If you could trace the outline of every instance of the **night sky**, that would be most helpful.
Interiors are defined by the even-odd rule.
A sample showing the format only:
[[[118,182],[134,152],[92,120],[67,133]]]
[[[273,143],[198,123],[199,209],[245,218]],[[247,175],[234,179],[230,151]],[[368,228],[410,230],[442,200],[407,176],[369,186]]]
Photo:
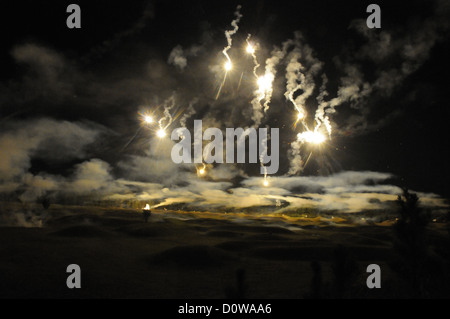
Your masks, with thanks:
[[[1,4],[0,143],[0,192],[26,202],[49,196],[55,201],[74,196],[96,195],[103,199],[136,199],[158,204],[184,203],[207,209],[228,209],[230,201],[236,204],[235,208],[275,205],[275,200],[287,201],[290,207],[309,205],[352,212],[367,209],[381,209],[395,198],[403,185],[417,192],[429,206],[445,207],[442,200],[450,196],[449,178],[448,121],[450,117],[446,77],[448,73],[450,4],[446,1],[376,1],[381,8],[381,29],[368,29],[366,7],[375,1],[78,1],[81,8],[81,29],[68,29],[66,7],[74,1],[19,1]],[[244,51],[247,34],[260,45],[256,55],[260,64],[259,72],[263,74],[266,60],[287,40],[295,38],[295,30],[302,34],[299,47],[304,74],[311,76],[312,93],[306,97],[304,107],[311,127],[326,74],[326,101],[336,100],[335,113],[329,113],[332,129],[331,137],[321,146],[302,145],[302,163],[312,151],[310,162],[299,172],[288,174],[293,158],[288,154],[302,126],[295,124],[296,111],[285,97],[286,85],[285,73],[291,51],[277,64],[272,100],[261,126],[280,127],[280,168],[276,176],[270,176],[271,186],[262,188],[258,164],[216,164],[207,167],[207,177],[199,177],[194,165],[176,165],[170,162],[170,132],[163,142],[154,136],[156,131],[143,125],[140,112],[150,112],[160,117],[171,96],[176,101],[170,111],[174,119],[168,131],[180,127],[180,120],[193,109],[185,124],[191,130],[194,119],[203,119],[203,127],[247,127],[252,125],[252,108],[250,104],[254,94],[253,61]],[[219,97],[215,99],[222,78],[223,48],[228,44],[224,34],[230,28],[238,4],[243,15],[229,51],[233,66]],[[314,73],[309,66],[315,63],[320,64],[320,70]],[[176,52],[184,64],[172,58]],[[243,84],[236,89],[241,75]]]

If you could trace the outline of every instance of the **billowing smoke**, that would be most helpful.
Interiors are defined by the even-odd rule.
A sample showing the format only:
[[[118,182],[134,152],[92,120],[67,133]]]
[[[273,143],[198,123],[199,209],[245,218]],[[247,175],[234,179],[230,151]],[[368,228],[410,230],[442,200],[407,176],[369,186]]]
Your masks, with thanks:
[[[198,45],[194,45],[185,50],[181,45],[178,45],[174,47],[170,53],[168,58],[167,63],[173,65],[179,69],[180,71],[184,71],[188,64],[188,58],[197,56],[204,48],[202,46]]]
[[[234,14],[236,17],[233,21],[232,19],[231,25],[233,29],[225,31],[226,41],[227,39],[227,45],[222,51],[222,52],[226,59],[226,61],[223,67],[225,71],[224,76],[223,74],[223,79],[220,85],[216,96],[216,101],[219,97],[222,89],[225,84],[228,72],[233,68],[233,64],[228,53],[232,46],[232,36],[237,32],[239,28],[238,24],[241,18],[242,18],[242,14],[240,12],[241,7],[242,6],[238,5]]]
[[[173,65],[177,67],[181,70],[184,70],[187,65],[187,58],[184,56],[183,49],[180,45],[177,45],[171,52],[168,59],[168,63]]]
[[[240,13],[241,5],[238,5],[234,14],[236,17],[231,23],[231,27],[232,25],[233,29],[225,31],[226,41],[227,39],[227,45],[223,50],[222,52],[226,58],[230,68],[231,68],[232,64],[231,60],[228,54],[228,50],[231,49],[232,43],[232,36],[237,32],[239,28],[238,24],[243,15]]]
[[[256,54],[257,44],[253,44],[250,40],[251,38],[251,34],[248,34],[246,41],[247,45],[246,52],[247,50],[247,53],[251,54],[253,61],[254,64],[253,73],[256,79],[258,79],[257,70],[260,66]]]
[[[199,99],[198,98],[194,98],[189,104],[186,110],[180,120],[180,123],[181,127],[186,127],[186,121],[196,113],[194,106],[194,105],[198,103]]]
[[[303,120],[306,116],[304,107],[307,99],[313,94],[315,87],[315,77],[322,67],[322,63],[312,56],[312,49],[305,43],[302,35],[296,31],[293,43],[294,47],[287,57],[288,61],[286,69],[286,89],[285,96],[294,106],[298,113],[297,118],[299,120]],[[301,92],[294,99],[294,95],[299,91]],[[304,61],[303,64],[299,61]]]
[[[276,68],[280,62],[285,56],[289,47],[292,43],[292,40],[286,40],[282,45],[281,49],[277,47],[271,52],[271,57],[266,60],[265,65],[265,74],[259,77],[257,82],[258,88],[254,92],[254,97],[251,103],[253,111],[252,119],[254,122],[254,127],[258,127],[261,123],[265,113],[269,108],[273,92],[273,82],[275,78],[276,72]],[[264,104],[261,104],[262,100],[264,100]]]
[[[172,110],[175,106],[175,95],[171,95],[163,104],[162,106],[164,110],[163,115],[158,122],[161,131],[165,131],[172,123],[173,119],[171,112]]]
[[[0,149],[3,150],[0,159],[0,181],[18,181],[31,167],[31,158],[36,157],[47,160],[53,160],[82,159],[88,156],[88,146],[95,142],[101,135],[109,130],[97,124],[86,122],[75,123],[66,121],[57,121],[52,119],[42,118],[43,119],[12,122],[3,127],[0,137]]]

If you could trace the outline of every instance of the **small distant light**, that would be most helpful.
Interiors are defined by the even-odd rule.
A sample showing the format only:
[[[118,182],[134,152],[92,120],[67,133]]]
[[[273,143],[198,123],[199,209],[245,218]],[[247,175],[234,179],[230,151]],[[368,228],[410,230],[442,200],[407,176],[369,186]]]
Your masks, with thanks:
[[[263,185],[267,187],[269,184],[268,180],[264,180],[263,183]]]
[[[232,65],[230,61],[227,61],[224,66],[224,67],[226,71],[230,71],[232,69]]]

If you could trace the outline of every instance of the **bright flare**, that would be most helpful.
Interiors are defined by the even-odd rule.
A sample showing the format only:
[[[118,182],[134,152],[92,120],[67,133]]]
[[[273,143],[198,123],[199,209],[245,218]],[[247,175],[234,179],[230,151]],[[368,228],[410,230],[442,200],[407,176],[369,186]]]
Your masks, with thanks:
[[[150,124],[154,122],[154,119],[149,115],[145,115],[144,117],[144,121],[148,124]]]
[[[148,203],[147,203],[145,207],[144,206],[144,210],[150,210],[150,207]]]
[[[263,182],[263,185],[267,187],[269,184],[268,180],[266,178]]]
[[[199,170],[199,172],[201,175],[205,174],[205,170],[203,168]]]
[[[226,71],[230,71],[232,69],[232,65],[230,61],[227,61],[224,66],[224,67]]]
[[[157,132],[157,136],[160,138],[162,138],[166,136],[166,132],[162,129],[159,129]]]
[[[264,92],[268,91],[272,88],[273,76],[274,75],[268,74],[259,77],[257,81],[257,82],[259,89],[260,92]]]
[[[301,135],[300,138],[305,141],[309,143],[315,144],[319,144],[323,143],[326,139],[324,135],[319,132],[308,131],[300,134]]]
[[[248,44],[247,48],[246,49],[247,53],[252,54],[256,53],[255,52],[255,50],[251,44]]]
[[[297,116],[297,121],[302,120],[304,117],[304,113],[300,112],[299,112]]]

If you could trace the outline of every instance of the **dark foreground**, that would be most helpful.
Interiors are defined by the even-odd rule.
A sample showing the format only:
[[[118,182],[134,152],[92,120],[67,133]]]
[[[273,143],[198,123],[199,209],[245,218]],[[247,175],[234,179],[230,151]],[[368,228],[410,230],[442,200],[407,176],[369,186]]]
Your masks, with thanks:
[[[289,298],[381,298],[448,297],[450,268],[443,252],[449,242],[443,224],[435,223],[428,226],[427,247],[433,257],[434,276],[419,296],[411,291],[411,284],[402,272],[393,243],[393,231],[388,222],[383,225],[350,225],[341,220],[301,219],[290,219],[278,217],[260,218],[228,214],[180,213],[161,211],[153,212],[148,223],[144,223],[142,215],[135,211],[53,207],[48,211],[44,227],[0,227],[0,298]],[[369,290],[366,285],[367,274],[366,267],[370,264],[378,264],[382,271],[382,288]],[[68,264],[78,264],[81,268],[81,289],[69,289],[66,285]]]

